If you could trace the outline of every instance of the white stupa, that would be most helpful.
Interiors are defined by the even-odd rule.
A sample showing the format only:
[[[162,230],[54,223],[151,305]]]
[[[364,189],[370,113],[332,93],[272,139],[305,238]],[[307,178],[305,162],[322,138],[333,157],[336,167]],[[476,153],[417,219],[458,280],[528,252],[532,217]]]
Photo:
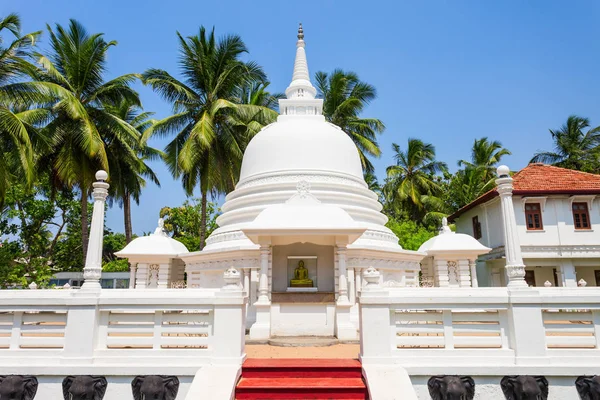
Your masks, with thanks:
[[[228,194],[217,222],[219,226],[207,240],[207,246],[201,251],[178,255],[184,263],[188,288],[219,288],[224,285],[223,272],[232,267],[241,271],[249,302],[247,324],[253,339],[267,339],[272,336],[336,336],[341,339],[357,340],[358,316],[356,298],[361,289],[361,271],[373,266],[381,272],[382,285],[390,287],[418,286],[420,265],[425,253],[404,250],[399,246],[397,237],[385,226],[387,220],[377,196],[365,183],[358,150],[349,136],[338,127],[328,122],[322,114],[323,100],[316,98],[317,91],[310,81],[303,30],[299,27],[292,81],[285,92],[287,98],[279,101],[280,114],[276,122],[266,127],[253,138],[245,151],[239,181],[234,191]]]
[[[322,114],[323,100],[316,98],[317,91],[310,81],[303,30],[299,27],[292,81],[285,92],[287,98],[279,101],[280,114],[276,122],[264,128],[250,142],[244,155],[239,182],[234,191],[228,194],[217,222],[219,226],[208,239],[203,251],[180,256],[186,265],[188,287],[221,287],[223,270],[233,266],[242,270],[250,304],[248,318],[251,334],[255,338],[303,334],[357,338],[356,294],[361,288],[361,270],[374,266],[381,271],[383,284],[389,286],[417,286],[422,253],[404,250],[399,246],[397,237],[386,227],[387,217],[381,213],[382,207],[376,194],[370,190],[365,182],[358,150],[348,134],[326,120]],[[306,268],[305,272],[298,272],[300,263]],[[343,326],[334,326],[337,319]],[[306,280],[294,279],[302,275]],[[345,313],[347,322],[339,313]]]

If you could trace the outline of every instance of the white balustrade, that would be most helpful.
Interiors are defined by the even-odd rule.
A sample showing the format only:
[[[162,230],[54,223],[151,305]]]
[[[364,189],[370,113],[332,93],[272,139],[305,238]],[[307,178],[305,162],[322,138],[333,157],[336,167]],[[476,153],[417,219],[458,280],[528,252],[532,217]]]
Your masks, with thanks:
[[[517,367],[533,373],[567,373],[561,369],[566,368],[573,374],[582,374],[591,367],[600,369],[600,288],[584,288],[554,287],[511,290],[507,288],[385,288],[374,285],[360,294],[361,359],[364,365],[399,364],[415,374],[426,370],[428,374],[447,373],[451,367],[462,368],[464,372],[498,374],[499,368],[508,373]],[[371,271],[363,276],[375,275],[375,271]]]
[[[209,364],[241,364],[244,356],[245,313],[247,298],[240,286],[238,273],[236,283],[230,275],[229,287],[223,290],[129,289],[93,292],[78,290],[54,290],[0,291],[0,373],[12,368],[11,373],[27,372],[33,365],[42,366],[48,371],[58,368],[71,368],[75,365],[118,365],[124,368],[161,367],[188,368],[193,374],[199,366]]]

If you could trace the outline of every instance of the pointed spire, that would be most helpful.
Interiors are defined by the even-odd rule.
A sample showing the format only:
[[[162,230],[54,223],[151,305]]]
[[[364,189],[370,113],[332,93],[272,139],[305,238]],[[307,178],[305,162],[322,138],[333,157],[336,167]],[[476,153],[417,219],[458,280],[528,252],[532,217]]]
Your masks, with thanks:
[[[296,59],[295,59],[293,75],[291,84],[286,90],[286,95],[288,99],[297,98],[305,98],[314,99],[316,95],[316,90],[310,82],[310,78],[305,50],[304,33],[302,25],[300,22],[298,32],[298,40],[296,46]]]
[[[286,99],[279,99],[279,111],[282,116],[307,116],[323,118],[322,113],[323,103],[323,99],[316,99],[317,91],[310,81],[310,77],[305,49],[304,32],[302,24],[299,24],[296,46],[296,55],[293,72],[292,81],[285,91]]]

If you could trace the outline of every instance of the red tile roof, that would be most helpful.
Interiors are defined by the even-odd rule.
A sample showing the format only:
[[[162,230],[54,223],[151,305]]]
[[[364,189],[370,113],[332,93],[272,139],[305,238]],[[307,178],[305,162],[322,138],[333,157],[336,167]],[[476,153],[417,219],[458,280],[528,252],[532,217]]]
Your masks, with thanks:
[[[574,195],[579,194],[600,194],[600,175],[582,172],[533,162],[513,176],[513,195],[530,196],[558,194]],[[496,189],[492,189],[472,202],[466,205],[448,217],[451,222],[465,212],[492,199],[498,195]]]

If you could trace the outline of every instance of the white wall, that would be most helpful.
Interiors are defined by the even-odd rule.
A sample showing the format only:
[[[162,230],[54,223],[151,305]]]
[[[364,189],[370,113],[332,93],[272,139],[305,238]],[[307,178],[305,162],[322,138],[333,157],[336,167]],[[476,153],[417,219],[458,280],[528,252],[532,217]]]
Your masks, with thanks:
[[[287,256],[317,256],[317,286],[319,291],[326,292],[334,292],[334,250],[333,246],[326,246],[309,243],[294,243],[294,244],[279,246],[273,246],[272,255],[273,253],[273,275],[272,277],[273,291],[278,292],[285,292],[289,284],[287,273]]]
[[[525,214],[523,206],[522,196],[513,196],[513,201],[520,242],[522,246],[551,246],[596,245],[600,244],[600,235],[598,231],[600,227],[600,199],[595,199],[589,212],[592,225],[592,230],[576,230],[574,226],[570,200],[569,196],[548,196],[542,212],[543,231],[528,231],[526,227]],[[482,231],[481,243],[492,248],[502,246],[504,243],[500,204],[497,197],[484,205],[480,205],[464,213],[455,221],[457,232],[473,235],[472,218],[478,216]]]

